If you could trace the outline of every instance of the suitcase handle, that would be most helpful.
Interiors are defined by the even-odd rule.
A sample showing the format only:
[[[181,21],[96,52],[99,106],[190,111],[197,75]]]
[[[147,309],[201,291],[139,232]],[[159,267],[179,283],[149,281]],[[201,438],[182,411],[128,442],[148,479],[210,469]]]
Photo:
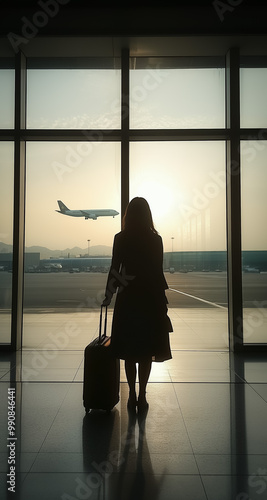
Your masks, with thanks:
[[[99,341],[101,340],[102,324],[102,311],[103,307],[105,307],[105,311],[104,328],[104,337],[106,337],[107,323],[107,306],[105,306],[101,305],[100,317],[99,328]]]

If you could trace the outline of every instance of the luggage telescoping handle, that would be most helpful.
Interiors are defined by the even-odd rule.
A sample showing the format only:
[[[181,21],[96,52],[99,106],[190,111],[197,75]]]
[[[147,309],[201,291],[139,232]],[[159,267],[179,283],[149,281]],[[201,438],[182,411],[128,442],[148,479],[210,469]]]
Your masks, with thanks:
[[[102,311],[103,307],[105,308],[105,312],[104,329],[104,337],[106,337],[107,321],[107,306],[105,306],[101,305],[100,317],[99,330],[99,342],[101,339],[102,323]]]

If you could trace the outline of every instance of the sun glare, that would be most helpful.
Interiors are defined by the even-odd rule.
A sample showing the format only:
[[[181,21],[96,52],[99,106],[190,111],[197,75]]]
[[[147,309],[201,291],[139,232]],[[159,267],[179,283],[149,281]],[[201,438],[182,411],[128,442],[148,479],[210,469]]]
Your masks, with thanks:
[[[173,195],[170,189],[156,181],[151,180],[149,181],[143,181],[141,185],[139,185],[138,192],[135,196],[141,196],[145,198],[148,202],[150,206],[155,223],[166,217],[170,213],[173,203]]]

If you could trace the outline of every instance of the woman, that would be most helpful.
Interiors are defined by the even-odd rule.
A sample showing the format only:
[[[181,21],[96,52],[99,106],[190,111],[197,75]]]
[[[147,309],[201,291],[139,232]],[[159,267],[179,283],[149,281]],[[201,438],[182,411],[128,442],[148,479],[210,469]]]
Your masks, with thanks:
[[[144,198],[136,197],[129,204],[123,219],[122,232],[115,234],[111,267],[109,272],[103,305],[110,305],[113,294],[117,291],[112,323],[111,344],[114,354],[117,358],[125,360],[125,370],[129,388],[128,409],[134,411],[137,407],[139,412],[145,411],[149,408],[146,399],[146,388],[150,373],[152,361],[163,361],[172,358],[169,341],[169,332],[173,331],[170,319],[167,314],[167,300],[164,292],[168,287],[163,272],[163,249],[162,240],[155,229],[149,205]],[[138,362],[139,396],[137,401],[135,385],[137,372],[136,363]]]

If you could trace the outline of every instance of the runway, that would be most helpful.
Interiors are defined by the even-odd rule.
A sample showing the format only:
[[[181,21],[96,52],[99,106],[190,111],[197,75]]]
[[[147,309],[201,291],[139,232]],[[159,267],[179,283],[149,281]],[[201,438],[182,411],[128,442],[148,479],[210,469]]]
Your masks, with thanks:
[[[43,311],[47,309],[54,310],[82,311],[86,308],[97,308],[103,300],[107,277],[107,273],[76,273],[61,272],[57,273],[25,273],[24,310],[34,312]],[[170,274],[168,271],[165,275],[169,288],[166,292],[169,308],[175,307],[188,308],[218,307],[227,308],[227,276],[225,272],[204,272],[178,273]],[[243,278],[243,299],[244,307],[267,307],[267,274],[252,274],[244,273]],[[8,310],[11,306],[12,273],[0,272],[0,310]],[[111,304],[113,308],[115,300],[113,299]]]

